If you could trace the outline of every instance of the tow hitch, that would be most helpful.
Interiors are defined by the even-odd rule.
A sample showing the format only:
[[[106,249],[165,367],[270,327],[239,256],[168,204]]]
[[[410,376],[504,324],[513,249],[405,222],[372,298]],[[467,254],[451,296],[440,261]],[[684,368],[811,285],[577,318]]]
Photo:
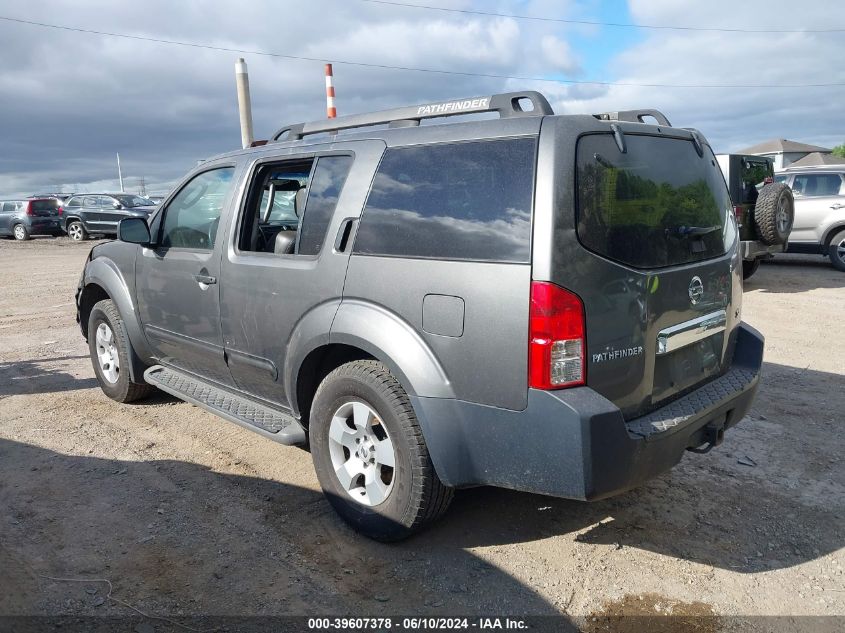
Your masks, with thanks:
[[[696,447],[691,447],[687,448],[688,451],[699,454],[705,454],[723,442],[726,421],[722,420],[717,422],[711,422],[706,425],[703,430],[703,445]]]

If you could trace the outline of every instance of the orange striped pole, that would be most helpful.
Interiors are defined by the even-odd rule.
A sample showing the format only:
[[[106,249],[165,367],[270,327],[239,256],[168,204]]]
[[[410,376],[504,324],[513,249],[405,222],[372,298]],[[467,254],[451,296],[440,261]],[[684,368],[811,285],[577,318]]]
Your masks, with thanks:
[[[325,64],[325,78],[326,88],[327,110],[327,118],[336,118],[337,114],[335,103],[335,89],[333,83],[333,73],[332,64]]]

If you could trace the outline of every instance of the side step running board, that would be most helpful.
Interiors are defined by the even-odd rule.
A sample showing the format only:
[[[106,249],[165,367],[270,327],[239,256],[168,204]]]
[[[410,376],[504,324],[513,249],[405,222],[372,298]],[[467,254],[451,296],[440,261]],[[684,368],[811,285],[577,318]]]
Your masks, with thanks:
[[[293,416],[258,403],[250,399],[204,381],[196,376],[171,368],[155,364],[144,372],[144,379],[150,384],[181,399],[201,407],[225,419],[238,424],[274,440],[287,445],[305,444],[307,435],[299,423]]]

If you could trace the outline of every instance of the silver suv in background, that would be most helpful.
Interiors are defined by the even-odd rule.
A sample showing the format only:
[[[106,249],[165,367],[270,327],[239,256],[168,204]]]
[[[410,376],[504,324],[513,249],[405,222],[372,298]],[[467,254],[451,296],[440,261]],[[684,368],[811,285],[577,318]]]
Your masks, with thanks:
[[[788,169],[777,174],[776,181],[787,184],[792,190],[795,202],[794,211],[794,222],[789,240],[788,252],[819,254],[829,257],[834,267],[845,273],[845,165],[828,166]]]

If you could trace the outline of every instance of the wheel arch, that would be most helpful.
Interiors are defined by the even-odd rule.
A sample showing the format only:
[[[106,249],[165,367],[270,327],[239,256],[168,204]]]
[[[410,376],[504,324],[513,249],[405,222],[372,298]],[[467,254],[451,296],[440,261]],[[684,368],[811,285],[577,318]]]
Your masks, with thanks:
[[[825,249],[829,248],[833,238],[838,232],[845,230],[845,221],[842,221],[835,224],[826,230],[826,232],[822,240],[822,244]]]
[[[384,307],[359,300],[345,300],[336,307],[330,326],[308,341],[307,345],[296,345],[300,349],[288,356],[290,362],[286,368],[286,388],[292,407],[306,426],[311,401],[321,380],[336,367],[353,360],[370,359],[381,361],[397,379],[409,395],[427,397],[454,398],[455,394],[446,373],[432,350],[410,324]],[[298,334],[303,328],[297,328],[291,341],[303,340]]]
[[[299,414],[300,423],[307,431],[310,421],[310,411],[314,396],[320,384],[326,376],[338,367],[352,361],[368,359],[378,360],[362,349],[349,345],[329,343],[316,348],[306,355],[301,364],[297,373],[295,391],[292,392],[294,408]]]
[[[77,215],[66,215],[64,219],[64,227],[67,232],[67,228],[71,222],[76,221],[82,222],[84,227],[84,221]]]
[[[143,359],[151,359],[151,353],[141,327],[130,290],[117,265],[107,258],[102,257],[90,260],[85,268],[83,286],[79,302],[80,326],[87,339],[88,320],[94,305],[99,301],[109,299],[113,301],[121,317],[127,339],[131,343],[130,358],[130,376],[134,382],[143,383],[143,373],[147,366]]]

